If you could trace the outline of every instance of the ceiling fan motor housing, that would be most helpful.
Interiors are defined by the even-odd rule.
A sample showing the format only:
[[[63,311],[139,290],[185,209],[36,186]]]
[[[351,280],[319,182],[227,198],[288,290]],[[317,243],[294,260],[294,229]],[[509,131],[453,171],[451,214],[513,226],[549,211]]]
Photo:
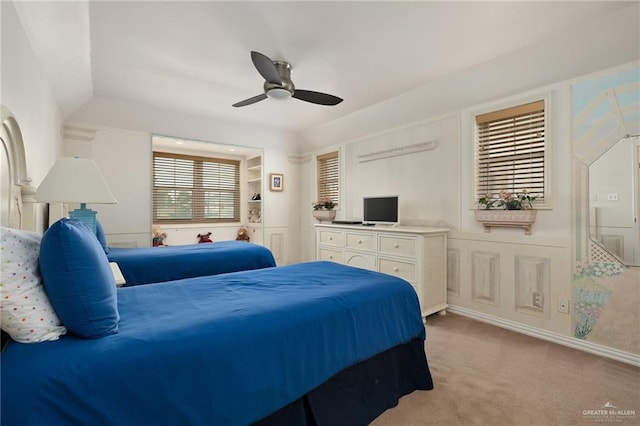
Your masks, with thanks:
[[[290,76],[292,67],[289,63],[282,61],[273,61],[281,80],[281,84],[279,85],[265,81],[264,86],[264,91],[270,98],[277,99],[286,99],[292,96],[295,91],[295,87]]]

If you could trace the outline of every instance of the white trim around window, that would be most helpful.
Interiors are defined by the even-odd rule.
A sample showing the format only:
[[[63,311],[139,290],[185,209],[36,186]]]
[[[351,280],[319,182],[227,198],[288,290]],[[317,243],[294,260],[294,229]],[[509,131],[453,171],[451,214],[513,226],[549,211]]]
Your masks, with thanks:
[[[469,140],[471,169],[469,196],[470,209],[477,209],[476,194],[478,170],[476,148],[477,137],[476,116],[477,116],[538,101],[544,101],[544,132],[545,136],[544,169],[544,202],[536,201],[533,208],[540,209],[551,209],[553,197],[552,191],[553,185],[552,166],[553,138],[553,127],[552,122],[554,114],[553,115],[552,91],[546,91],[541,93],[518,97],[509,98],[509,99],[496,102],[488,103],[468,111]]]

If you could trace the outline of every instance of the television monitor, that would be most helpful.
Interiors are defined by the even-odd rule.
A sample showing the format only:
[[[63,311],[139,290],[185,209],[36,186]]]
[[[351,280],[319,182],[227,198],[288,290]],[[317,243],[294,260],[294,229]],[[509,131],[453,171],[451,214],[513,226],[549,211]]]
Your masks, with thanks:
[[[378,223],[383,224],[399,224],[399,207],[398,196],[378,196],[374,197],[363,197],[363,223],[368,224],[374,224]]]

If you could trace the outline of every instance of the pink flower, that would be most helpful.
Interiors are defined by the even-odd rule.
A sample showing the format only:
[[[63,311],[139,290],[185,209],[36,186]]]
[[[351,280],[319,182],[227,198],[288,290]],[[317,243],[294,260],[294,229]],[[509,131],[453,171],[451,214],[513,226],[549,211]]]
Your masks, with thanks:
[[[499,195],[500,197],[503,201],[508,202],[512,200],[513,198],[513,196],[511,192],[504,190],[502,191],[501,191]]]

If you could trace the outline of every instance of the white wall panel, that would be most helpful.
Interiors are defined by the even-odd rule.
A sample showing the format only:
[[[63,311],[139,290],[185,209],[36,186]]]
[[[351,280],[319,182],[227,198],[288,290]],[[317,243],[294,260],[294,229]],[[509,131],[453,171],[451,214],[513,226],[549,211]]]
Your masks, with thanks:
[[[527,256],[515,256],[515,306],[518,311],[525,313],[529,313],[539,315],[549,316],[550,302],[550,259]]]
[[[454,296],[460,296],[460,249],[447,248],[447,289],[449,293],[449,297]]]
[[[500,265],[500,257],[498,253],[478,251],[472,251],[472,299],[474,302],[487,303],[494,305],[499,305],[499,283],[500,275],[499,271]]]

